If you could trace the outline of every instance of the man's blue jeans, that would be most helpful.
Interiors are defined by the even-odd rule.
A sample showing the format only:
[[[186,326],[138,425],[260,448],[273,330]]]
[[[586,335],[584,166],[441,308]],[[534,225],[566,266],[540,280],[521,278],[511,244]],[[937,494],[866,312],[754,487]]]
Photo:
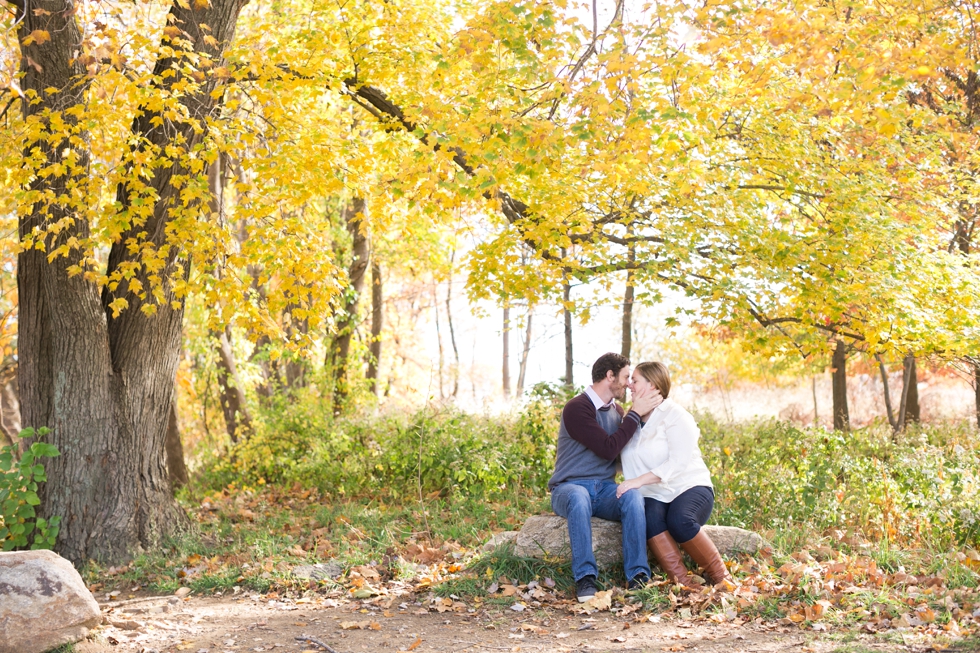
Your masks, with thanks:
[[[598,575],[598,569],[592,547],[591,517],[621,522],[624,571],[627,579],[632,579],[641,573],[651,576],[646,549],[644,504],[643,497],[637,490],[630,490],[617,500],[616,495],[617,482],[596,479],[564,482],[553,489],[551,497],[553,511],[567,520],[572,557],[572,572],[576,581],[588,575]]]

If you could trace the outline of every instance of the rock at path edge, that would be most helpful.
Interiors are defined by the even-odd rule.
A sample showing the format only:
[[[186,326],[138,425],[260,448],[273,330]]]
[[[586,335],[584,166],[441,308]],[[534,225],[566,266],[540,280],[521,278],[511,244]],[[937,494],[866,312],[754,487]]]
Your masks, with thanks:
[[[85,638],[90,630],[101,623],[102,617],[98,604],[70,562],[51,551],[0,552],[0,653],[41,653]]]

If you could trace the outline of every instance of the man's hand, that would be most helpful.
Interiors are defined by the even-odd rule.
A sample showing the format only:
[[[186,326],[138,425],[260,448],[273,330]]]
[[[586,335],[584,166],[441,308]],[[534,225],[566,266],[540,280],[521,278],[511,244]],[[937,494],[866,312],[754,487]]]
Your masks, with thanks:
[[[632,402],[631,409],[639,414],[645,421],[647,416],[658,406],[664,401],[658,389],[654,388],[646,388],[642,390],[634,390],[632,394]]]

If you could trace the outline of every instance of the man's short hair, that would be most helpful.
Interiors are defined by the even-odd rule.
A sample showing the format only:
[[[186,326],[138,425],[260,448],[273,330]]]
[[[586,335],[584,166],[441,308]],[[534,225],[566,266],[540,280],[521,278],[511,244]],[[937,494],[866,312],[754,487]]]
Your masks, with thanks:
[[[608,371],[612,371],[614,376],[618,376],[619,372],[625,367],[631,364],[629,359],[617,353],[609,352],[599,357],[595,362],[592,369],[592,379],[593,383],[602,381],[606,376]]]

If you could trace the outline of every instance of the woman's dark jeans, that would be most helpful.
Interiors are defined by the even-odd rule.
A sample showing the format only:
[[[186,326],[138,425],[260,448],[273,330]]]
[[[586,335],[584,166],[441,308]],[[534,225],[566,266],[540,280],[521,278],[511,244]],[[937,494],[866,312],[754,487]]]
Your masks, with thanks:
[[[714,496],[712,487],[696,486],[682,493],[668,504],[648,497],[644,498],[647,540],[667,530],[677,543],[687,542],[697,535],[702,525],[706,523],[713,509]]]

